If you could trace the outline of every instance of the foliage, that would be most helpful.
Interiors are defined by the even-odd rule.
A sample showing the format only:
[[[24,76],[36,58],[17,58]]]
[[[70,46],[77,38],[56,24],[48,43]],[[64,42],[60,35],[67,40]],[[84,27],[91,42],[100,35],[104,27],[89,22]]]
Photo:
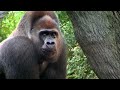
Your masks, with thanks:
[[[2,21],[0,21],[0,42],[9,36],[9,35],[15,28],[20,19],[24,12],[23,11],[19,12],[15,11],[10,11],[12,12],[8,12],[10,13],[4,17]]]
[[[83,53],[81,49],[75,39],[73,31],[73,28],[68,16],[67,15],[65,11],[57,11],[57,14],[60,20],[61,31],[62,31],[66,40],[66,41],[68,48],[68,53],[67,70],[67,78],[70,79],[96,79],[97,77],[93,71],[91,69],[88,63],[87,64],[87,59],[85,55]],[[12,12],[14,11],[10,12],[9,13],[0,23],[0,41],[1,41],[8,37],[10,33],[14,30],[21,17],[22,17],[24,13],[23,11],[15,12],[17,11]]]

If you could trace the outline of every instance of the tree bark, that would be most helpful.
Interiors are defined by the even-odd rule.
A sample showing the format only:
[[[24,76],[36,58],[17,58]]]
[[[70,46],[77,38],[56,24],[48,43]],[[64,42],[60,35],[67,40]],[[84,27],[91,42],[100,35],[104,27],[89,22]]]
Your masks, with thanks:
[[[98,77],[102,79],[111,79],[120,78],[120,12],[114,11],[115,12],[109,11],[67,11],[67,13],[71,20],[73,24],[74,31],[76,38],[84,53],[87,57],[88,61],[90,64],[92,68]]]

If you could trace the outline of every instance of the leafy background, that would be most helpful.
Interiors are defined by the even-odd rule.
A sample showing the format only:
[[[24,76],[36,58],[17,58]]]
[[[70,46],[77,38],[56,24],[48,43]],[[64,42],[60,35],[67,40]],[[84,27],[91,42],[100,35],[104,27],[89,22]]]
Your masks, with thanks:
[[[94,72],[93,71],[90,67],[88,63],[87,64],[87,59],[82,50],[79,46],[75,39],[73,29],[72,24],[69,19],[69,18],[66,13],[65,11],[56,11],[57,14],[60,20],[60,24],[61,30],[65,39],[66,39],[67,44],[68,48],[68,52],[67,69],[67,79],[98,79]],[[7,38],[16,27],[16,26],[19,22],[21,18],[24,14],[26,12],[22,11],[10,11],[0,22],[0,42]]]

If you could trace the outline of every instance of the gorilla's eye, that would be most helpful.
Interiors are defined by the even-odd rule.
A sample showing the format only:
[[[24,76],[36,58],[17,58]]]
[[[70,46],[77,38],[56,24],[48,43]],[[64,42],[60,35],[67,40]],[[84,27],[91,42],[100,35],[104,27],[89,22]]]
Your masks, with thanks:
[[[44,32],[43,36],[47,36],[46,32],[45,34]]]
[[[53,38],[56,38],[57,34],[56,32],[53,32],[52,35]]]
[[[42,37],[43,36],[45,36],[49,35],[49,32],[45,31],[43,32],[41,32]]]
[[[45,37],[49,35],[53,37],[54,38],[55,38],[59,35],[58,34],[56,31],[47,30],[43,30],[45,31],[40,31],[40,36],[41,36]]]

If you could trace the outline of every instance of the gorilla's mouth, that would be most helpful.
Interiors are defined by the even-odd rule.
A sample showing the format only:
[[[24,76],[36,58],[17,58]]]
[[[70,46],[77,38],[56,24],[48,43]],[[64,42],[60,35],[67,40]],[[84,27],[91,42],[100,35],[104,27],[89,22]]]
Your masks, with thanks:
[[[46,48],[48,49],[42,49],[43,56],[44,54],[46,57],[49,56],[53,56],[56,52],[56,50],[54,49],[50,49]]]
[[[42,60],[46,60],[47,61],[51,60],[52,59],[53,61],[57,53],[57,51],[56,50],[46,49],[41,49],[41,53],[42,52],[40,57]],[[50,62],[51,62],[52,61],[50,61]]]

